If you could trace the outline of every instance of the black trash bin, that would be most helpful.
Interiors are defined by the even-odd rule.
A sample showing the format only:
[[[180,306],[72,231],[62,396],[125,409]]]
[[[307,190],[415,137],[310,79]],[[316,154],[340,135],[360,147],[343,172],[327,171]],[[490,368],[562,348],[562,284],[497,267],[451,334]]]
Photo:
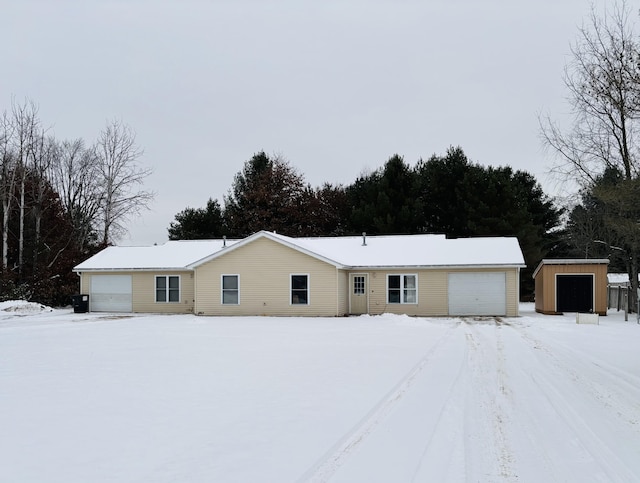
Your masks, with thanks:
[[[78,294],[72,296],[73,305],[74,313],[85,313],[89,311],[89,294]]]

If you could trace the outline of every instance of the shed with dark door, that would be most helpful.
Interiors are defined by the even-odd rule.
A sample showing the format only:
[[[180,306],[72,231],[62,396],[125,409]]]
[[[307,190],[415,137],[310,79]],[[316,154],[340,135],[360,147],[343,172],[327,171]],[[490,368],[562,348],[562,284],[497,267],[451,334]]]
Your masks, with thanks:
[[[534,272],[533,277],[535,281],[535,311],[546,314],[559,314],[567,312],[586,313],[597,313],[601,315],[606,315],[607,307],[607,275],[608,259],[543,259]]]

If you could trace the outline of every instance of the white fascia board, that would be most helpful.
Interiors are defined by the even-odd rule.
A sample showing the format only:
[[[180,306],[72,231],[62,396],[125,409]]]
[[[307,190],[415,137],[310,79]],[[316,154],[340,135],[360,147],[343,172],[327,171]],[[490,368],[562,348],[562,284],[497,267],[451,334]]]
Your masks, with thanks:
[[[75,268],[71,270],[76,273],[97,272],[160,272],[158,271],[167,272],[175,271],[177,272],[181,271],[183,272],[185,271],[190,272],[194,270],[188,267],[163,267],[141,268],[133,268],[129,267],[127,268]]]
[[[583,264],[609,264],[609,259],[543,259],[540,263],[547,265],[560,265]]]
[[[515,268],[526,268],[526,265],[522,264],[486,264],[470,265],[467,264],[463,265],[399,265],[393,266],[389,265],[369,266],[346,266],[341,268],[348,270],[361,270],[365,271],[370,270],[409,270],[432,269],[492,269]]]

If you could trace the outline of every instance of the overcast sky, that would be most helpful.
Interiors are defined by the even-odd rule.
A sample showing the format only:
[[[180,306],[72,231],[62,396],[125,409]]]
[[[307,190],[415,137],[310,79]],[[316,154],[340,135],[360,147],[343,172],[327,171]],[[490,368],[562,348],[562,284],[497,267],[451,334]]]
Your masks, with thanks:
[[[562,74],[578,29],[590,11],[591,0],[386,0],[281,0],[174,0],[88,0],[76,1],[0,0],[0,110],[10,109],[11,100],[32,100],[40,107],[40,117],[58,139],[82,138],[91,144],[109,120],[119,119],[136,131],[138,145],[145,150],[140,162],[155,169],[145,188],[158,194],[150,212],[130,223],[130,233],[120,244],[149,244],[166,242],[168,225],[185,207],[204,207],[210,197],[221,201],[246,161],[259,151],[282,155],[315,187],[325,182],[350,184],[363,172],[376,169],[397,152],[412,166],[421,158],[444,154],[449,146],[461,146],[471,160],[484,165],[509,166],[531,172],[551,195],[556,185],[546,176],[553,159],[541,147],[537,114],[548,113],[561,120],[567,113]]]

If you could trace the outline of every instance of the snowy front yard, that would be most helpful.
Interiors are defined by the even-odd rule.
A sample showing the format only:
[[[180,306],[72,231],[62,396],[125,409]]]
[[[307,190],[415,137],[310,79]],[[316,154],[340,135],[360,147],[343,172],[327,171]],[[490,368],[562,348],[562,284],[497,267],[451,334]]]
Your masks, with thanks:
[[[75,314],[68,310],[2,311],[7,305],[0,304],[0,482],[9,482],[353,482],[640,482],[640,325],[613,312],[597,325],[575,325],[575,314],[554,317],[535,314],[531,305],[523,305],[522,317],[499,320],[430,319],[393,316],[338,318],[223,318],[184,316]]]

